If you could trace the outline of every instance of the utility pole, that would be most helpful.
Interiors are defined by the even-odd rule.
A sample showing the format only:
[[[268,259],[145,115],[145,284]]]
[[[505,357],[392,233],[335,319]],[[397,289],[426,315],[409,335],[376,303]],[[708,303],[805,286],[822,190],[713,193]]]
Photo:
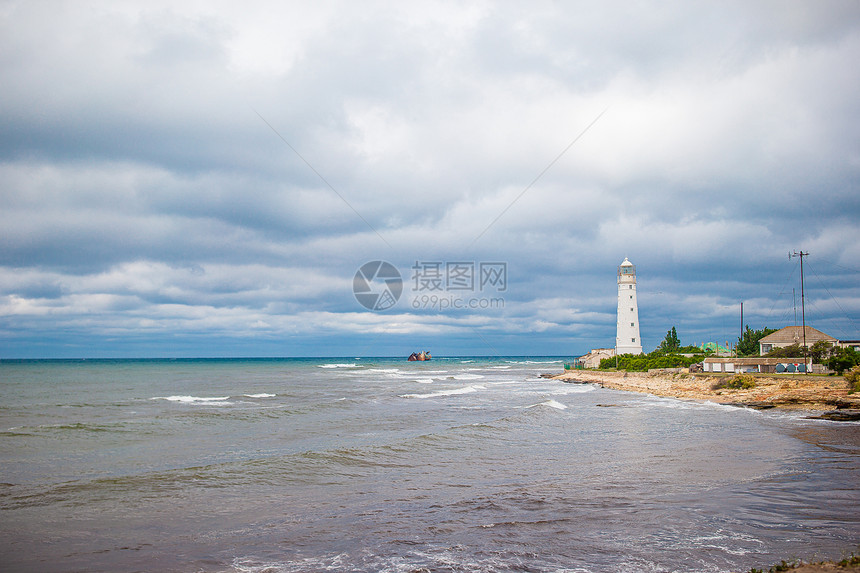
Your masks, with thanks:
[[[743,307],[743,302],[740,302],[740,335],[738,343],[735,347],[735,356],[738,356],[738,346],[743,342],[744,338],[744,330]]]
[[[807,362],[807,350],[806,338],[805,315],[804,277],[803,270],[803,257],[810,254],[801,250],[800,252],[795,251],[793,254],[789,254],[789,258],[798,257],[800,258],[801,281],[801,291],[802,313],[803,342],[803,346],[805,365]]]

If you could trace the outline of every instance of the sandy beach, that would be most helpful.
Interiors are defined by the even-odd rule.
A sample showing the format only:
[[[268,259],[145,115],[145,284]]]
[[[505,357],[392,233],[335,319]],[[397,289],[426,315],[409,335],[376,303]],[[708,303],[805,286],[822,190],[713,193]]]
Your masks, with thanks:
[[[823,412],[837,410],[848,412],[860,410],[860,394],[849,395],[847,382],[840,376],[792,375],[754,375],[755,387],[748,389],[712,389],[715,385],[732,375],[722,375],[660,372],[656,373],[577,370],[563,373],[553,378],[574,383],[596,383],[606,388],[644,393],[665,397],[692,400],[705,400],[725,404],[763,408],[774,407],[813,410]]]

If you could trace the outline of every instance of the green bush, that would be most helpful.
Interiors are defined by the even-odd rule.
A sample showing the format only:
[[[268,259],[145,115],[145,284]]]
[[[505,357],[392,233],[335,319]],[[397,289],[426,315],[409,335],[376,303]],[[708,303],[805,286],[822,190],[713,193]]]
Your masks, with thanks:
[[[756,382],[753,376],[746,374],[739,374],[725,378],[712,385],[712,390],[725,389],[750,389],[756,387]]]
[[[790,358],[802,358],[804,354],[803,350],[799,344],[793,344],[789,346],[775,348],[766,354],[765,357]]]
[[[852,348],[847,347],[845,348],[841,348],[830,356],[827,362],[828,367],[833,370],[838,374],[842,374],[843,372],[852,368],[860,363],[860,354]]]
[[[849,388],[849,394],[852,394],[856,392],[860,392],[860,366],[856,366],[851,369],[845,372],[844,375],[845,380],[848,382]]]
[[[617,357],[617,365],[619,370],[636,371],[646,371],[651,369],[664,368],[680,368],[687,367],[694,363],[702,361],[704,355],[700,355],[691,357],[682,356],[678,354],[666,354],[662,352],[656,351],[649,354],[642,354],[638,355],[626,354]],[[599,369],[611,369],[616,367],[616,357],[601,360]]]

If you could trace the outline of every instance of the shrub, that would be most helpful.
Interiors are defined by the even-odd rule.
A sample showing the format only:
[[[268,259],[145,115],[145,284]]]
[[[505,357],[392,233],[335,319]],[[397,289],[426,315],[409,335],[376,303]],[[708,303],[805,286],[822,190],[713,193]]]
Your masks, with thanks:
[[[755,378],[753,376],[745,374],[739,374],[723,379],[712,385],[712,390],[725,389],[750,389],[756,386]]]
[[[856,366],[851,369],[846,371],[843,376],[848,383],[849,387],[849,394],[860,392],[860,366]]]
[[[647,354],[634,355],[628,354],[620,355],[617,357],[602,359],[599,368],[604,370],[615,368],[617,359],[618,369],[630,371],[645,371],[658,368],[674,368],[687,367],[702,360],[701,355],[691,357],[683,356],[676,354],[665,354],[658,351]]]
[[[769,572],[773,573],[792,570],[801,564],[796,560],[789,562],[781,559],[781,563],[777,564],[770,568]]]
[[[833,353],[830,357],[827,362],[828,367],[835,371],[837,374],[841,374],[845,371],[850,369],[860,363],[860,353],[856,352],[853,348],[847,347],[849,348],[841,348]]]
[[[804,356],[803,350],[799,344],[794,344],[789,346],[775,348],[766,354],[767,357],[790,358],[799,358]]]

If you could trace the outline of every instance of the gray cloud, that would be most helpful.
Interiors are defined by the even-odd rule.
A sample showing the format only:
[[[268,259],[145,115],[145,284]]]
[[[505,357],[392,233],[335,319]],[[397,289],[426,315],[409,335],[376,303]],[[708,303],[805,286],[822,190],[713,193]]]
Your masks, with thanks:
[[[809,304],[815,325],[839,337],[860,338],[858,151],[860,12],[855,2],[680,3],[579,5],[551,3],[409,4],[209,4],[205,9],[164,3],[119,2],[90,5],[9,3],[0,8],[0,67],[5,93],[0,105],[0,338],[5,356],[209,354],[395,354],[428,340],[441,352],[574,354],[612,343],[615,267],[627,255],[639,266],[644,343],[653,346],[675,324],[685,342],[736,338],[739,301],[751,326],[779,326],[793,320],[793,301],[785,294],[800,282],[788,251],[810,250]],[[503,310],[431,312],[410,308],[408,288],[397,308],[385,314],[364,313],[351,294],[352,275],[362,262],[390,259],[408,282],[415,261],[505,261],[511,274]],[[536,180],[567,145],[605,110],[593,127]]]

